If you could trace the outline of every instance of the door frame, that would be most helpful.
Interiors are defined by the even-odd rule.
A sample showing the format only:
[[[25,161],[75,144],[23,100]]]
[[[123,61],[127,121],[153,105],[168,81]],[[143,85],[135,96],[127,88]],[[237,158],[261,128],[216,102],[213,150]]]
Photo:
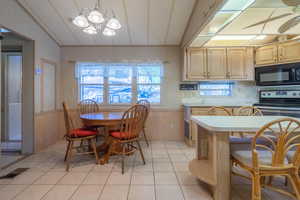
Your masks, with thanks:
[[[5,122],[3,131],[4,130],[5,132],[3,133],[4,137],[3,137],[5,141],[12,142],[21,142],[23,138],[22,131],[22,124],[21,127],[21,140],[10,140],[9,137],[9,113],[8,94],[8,89],[9,91],[8,84],[8,70],[3,68],[1,68],[5,70],[1,72],[4,73],[5,88],[4,95],[5,93],[4,102],[4,112],[5,110],[4,117],[5,115],[4,124]],[[10,65],[9,64],[8,56],[13,55],[20,55],[22,56],[21,79],[21,83],[20,87],[21,91],[21,113],[22,111],[22,95],[23,89],[22,84],[23,76],[22,78],[23,66],[23,53],[21,52],[5,52],[3,58],[1,59],[5,59],[3,63],[6,65]],[[21,123],[22,121],[22,115],[21,117]],[[2,75],[1,79],[3,77]]]
[[[22,143],[22,154],[25,155],[31,154],[35,152],[35,130],[34,126],[35,122],[35,106],[34,102],[35,94],[34,90],[35,90],[34,80],[35,70],[35,41],[28,37],[18,33],[18,32],[4,26],[0,23],[0,28],[4,28],[19,36],[23,41],[22,50],[23,48],[22,57],[23,55],[22,64],[22,134],[23,138]],[[2,91],[0,86],[0,104],[1,100]],[[1,124],[1,115],[0,117],[0,126]],[[0,133],[2,136],[2,132],[0,128]],[[0,141],[1,143],[1,136]],[[1,46],[0,49],[1,51]],[[0,78],[1,80],[1,75]]]

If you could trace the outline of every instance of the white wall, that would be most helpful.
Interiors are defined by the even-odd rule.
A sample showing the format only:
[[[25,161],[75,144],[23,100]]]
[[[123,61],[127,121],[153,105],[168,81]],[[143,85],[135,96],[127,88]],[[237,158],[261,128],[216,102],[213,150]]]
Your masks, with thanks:
[[[23,77],[31,77],[27,84],[23,84],[25,90],[30,89],[30,92],[24,92],[23,95],[23,102],[27,101],[26,105],[33,104],[32,96],[34,96],[34,109],[27,105],[24,110],[25,114],[23,117],[24,132],[23,130],[24,137],[29,145],[23,145],[26,146],[30,146],[32,150],[35,145],[35,151],[41,150],[47,146],[54,143],[61,138],[58,132],[59,120],[59,113],[55,114],[52,113],[40,115],[41,98],[40,95],[40,75],[34,75],[34,71],[32,67],[36,68],[40,68],[41,58],[46,59],[57,63],[58,68],[57,70],[57,103],[59,103],[60,95],[59,89],[60,87],[60,57],[61,53],[59,45],[55,43],[41,27],[24,11],[22,7],[19,6],[16,0],[0,0],[0,25],[34,41],[34,47],[26,45],[29,49],[24,57],[31,57],[30,53],[34,48],[34,63],[27,60],[24,61],[24,66],[28,67],[23,74]],[[27,111],[31,113],[30,117],[26,115]],[[31,124],[34,118],[36,124]],[[30,88],[34,87],[34,94]],[[50,129],[52,133],[45,132]],[[35,111],[35,116],[30,112]],[[31,132],[27,132],[29,128]],[[33,81],[33,74],[34,76],[34,84]],[[34,141],[33,138],[33,132],[34,134]],[[26,134],[24,133],[26,128]],[[26,98],[24,98],[25,94]]]
[[[21,8],[15,0],[1,0],[0,5],[0,25],[1,25],[18,33],[35,41],[35,67],[37,68],[40,63],[40,59],[43,58],[50,60],[54,62],[60,63],[60,47],[42,30],[40,26],[36,24],[32,18]],[[39,89],[40,80],[38,76],[35,76],[35,112],[39,112],[40,108],[40,87]]]
[[[160,108],[174,108],[178,109],[181,104],[179,89],[179,84],[181,76],[181,61],[180,63],[181,55],[180,47],[62,47],[62,76],[65,78],[62,80],[63,94],[63,99],[73,107],[76,105],[78,98],[78,91],[77,82],[74,76],[74,69],[75,61],[87,61],[91,62],[102,61],[116,62],[133,61],[168,61],[164,66],[164,75],[161,95],[162,103]]]

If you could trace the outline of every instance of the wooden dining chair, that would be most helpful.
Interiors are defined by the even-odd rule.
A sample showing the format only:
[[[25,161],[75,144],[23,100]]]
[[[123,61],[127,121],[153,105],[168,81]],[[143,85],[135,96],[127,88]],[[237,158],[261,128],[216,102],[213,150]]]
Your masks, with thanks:
[[[65,155],[66,167],[66,171],[69,171],[70,164],[71,158],[72,160],[73,149],[77,149],[79,147],[74,147],[74,143],[78,141],[81,145],[80,144],[80,148],[82,148],[83,141],[87,142],[89,148],[87,149],[92,149],[92,151],[88,151],[79,153],[76,154],[88,154],[93,153],[95,156],[96,161],[97,165],[99,161],[98,154],[96,148],[96,139],[97,131],[92,129],[86,129],[88,128],[82,126],[80,122],[79,115],[76,110],[72,116],[65,102],[62,103],[63,107],[65,124],[66,132],[65,136],[67,143],[67,147]]]
[[[142,129],[142,130],[144,138],[148,147],[149,147],[149,145],[148,138],[147,138],[145,130],[146,130],[146,121],[147,121],[150,110],[150,105],[151,105],[149,101],[144,99],[140,100],[136,103],[139,105],[143,105],[146,106],[147,110],[148,108],[147,117],[146,115],[144,125]]]
[[[80,114],[95,113],[100,111],[98,110],[100,110],[98,105],[96,101],[90,99],[86,99],[81,101],[80,101],[78,106],[79,108],[79,109]]]
[[[139,151],[144,164],[146,164],[141,146],[139,141],[140,137],[139,135],[143,128],[148,111],[147,107],[143,105],[134,105],[126,111],[123,115],[121,122],[119,126],[120,127],[119,131],[114,131],[110,132],[110,135],[108,139],[109,143],[109,148],[105,160],[108,161],[108,157],[112,154],[117,154],[122,156],[122,175],[124,172],[124,164],[126,155],[131,155],[137,150]]]
[[[237,165],[251,174],[252,186],[252,200],[261,200],[261,188],[265,187],[289,196],[296,199],[300,200],[300,181],[298,172],[300,164],[300,144],[299,140],[300,136],[300,122],[291,118],[278,119],[267,124],[257,131],[252,141],[250,150],[236,150],[231,153],[232,158]],[[294,190],[294,193],[275,187],[271,184],[264,181],[264,177],[272,177],[274,176],[285,176],[289,179]],[[294,148],[294,153],[291,160],[287,159],[288,154]],[[265,143],[257,142],[260,140],[265,140]],[[275,136],[276,140],[273,140]]]

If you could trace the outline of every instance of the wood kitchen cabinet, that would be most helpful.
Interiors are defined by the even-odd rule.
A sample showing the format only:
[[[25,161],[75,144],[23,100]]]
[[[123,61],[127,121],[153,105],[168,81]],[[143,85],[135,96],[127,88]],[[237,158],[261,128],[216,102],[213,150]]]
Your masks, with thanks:
[[[207,77],[208,79],[217,80],[223,80],[228,78],[227,75],[226,52],[226,48],[209,48],[211,49],[207,49],[207,69],[208,67]]]
[[[278,48],[277,45],[267,45],[269,46],[264,46],[256,49],[255,60],[255,62],[256,66],[265,65],[271,65],[277,63],[278,52]]]
[[[228,72],[227,77],[229,77],[232,79],[242,79],[246,78],[246,69],[247,65],[246,58],[246,48],[230,48],[228,49],[227,50],[227,60]]]
[[[187,57],[187,68],[186,72],[187,74],[187,79],[192,80],[206,79],[207,75],[207,66],[206,49],[191,49],[187,50],[187,52],[188,56]]]
[[[254,71],[253,52],[253,48],[190,48],[186,50],[185,58],[184,73],[184,80],[187,81],[216,80],[254,80]]]
[[[278,62],[281,63],[295,62],[300,61],[300,43],[297,41],[289,41],[291,42],[279,43],[278,46]]]

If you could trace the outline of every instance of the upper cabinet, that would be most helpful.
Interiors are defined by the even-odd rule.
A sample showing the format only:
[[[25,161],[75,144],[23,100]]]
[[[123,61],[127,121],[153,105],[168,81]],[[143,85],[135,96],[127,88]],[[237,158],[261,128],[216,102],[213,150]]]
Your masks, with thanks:
[[[256,65],[268,65],[273,64],[277,62],[277,53],[278,53],[277,49],[277,45],[267,45],[269,46],[264,46],[256,49],[255,60]]]
[[[299,62],[300,60],[300,43],[297,41],[291,41],[287,42],[275,44],[263,46],[256,49],[255,58],[255,62],[256,66],[263,66],[270,65],[287,63],[294,62]]]
[[[184,67],[184,80],[187,81],[213,80],[254,80],[253,48],[191,48],[187,50],[185,55],[186,61]]]
[[[227,78],[226,56],[226,49],[224,48],[209,48],[211,49],[207,49],[207,55],[208,71],[207,78],[210,79],[216,80],[220,79],[223,80]]]
[[[202,79],[206,78],[207,74],[207,66],[206,49],[188,49],[187,52],[188,56],[187,57],[187,79],[191,80],[195,80]]]
[[[228,72],[227,76],[229,76],[233,79],[244,79],[246,75],[246,52],[246,48],[229,48],[231,49],[227,49],[227,56]]]
[[[282,43],[278,45],[278,62],[282,63],[285,62],[295,62],[300,60],[300,43],[296,41],[292,41],[290,42]]]

